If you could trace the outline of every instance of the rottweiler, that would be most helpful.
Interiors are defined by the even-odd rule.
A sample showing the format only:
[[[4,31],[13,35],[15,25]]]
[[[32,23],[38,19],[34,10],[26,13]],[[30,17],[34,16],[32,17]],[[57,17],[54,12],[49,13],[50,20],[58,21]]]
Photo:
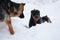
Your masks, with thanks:
[[[31,28],[31,27],[36,25],[37,22],[38,24],[41,23],[40,20],[40,11],[35,9],[33,10],[31,10],[31,17],[29,23],[29,28]]]
[[[33,27],[31,26],[36,26],[36,24],[40,24],[46,22],[51,23],[51,21],[47,15],[42,17],[40,15],[40,11],[36,9],[32,10],[31,11],[31,17],[29,21],[29,28]]]

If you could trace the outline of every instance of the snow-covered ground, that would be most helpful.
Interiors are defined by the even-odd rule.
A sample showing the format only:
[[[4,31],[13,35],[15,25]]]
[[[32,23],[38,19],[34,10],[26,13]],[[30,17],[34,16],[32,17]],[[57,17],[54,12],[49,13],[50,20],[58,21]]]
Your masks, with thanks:
[[[0,40],[60,40],[60,0],[11,0],[17,3],[23,3],[21,2],[26,3],[24,11],[25,18],[23,19],[18,18],[20,17],[13,17],[11,18],[13,27],[15,32],[15,34],[14,35],[10,35],[7,27],[5,23],[0,23]],[[31,14],[30,16],[31,12],[30,14],[31,10],[34,10],[32,9],[36,9],[40,10],[40,12],[41,16],[48,15],[49,18],[50,16],[50,18],[52,22],[53,23],[47,23],[37,24],[37,25],[32,27],[32,28],[29,29],[24,26],[27,25],[28,26],[29,21]]]

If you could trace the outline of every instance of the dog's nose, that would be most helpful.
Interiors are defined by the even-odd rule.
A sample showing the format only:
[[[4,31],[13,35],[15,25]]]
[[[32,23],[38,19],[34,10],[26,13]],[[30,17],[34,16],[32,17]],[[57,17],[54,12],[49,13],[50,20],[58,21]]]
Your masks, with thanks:
[[[18,17],[23,18],[24,18],[24,14],[23,13]]]
[[[38,16],[35,16],[35,18],[38,18]]]

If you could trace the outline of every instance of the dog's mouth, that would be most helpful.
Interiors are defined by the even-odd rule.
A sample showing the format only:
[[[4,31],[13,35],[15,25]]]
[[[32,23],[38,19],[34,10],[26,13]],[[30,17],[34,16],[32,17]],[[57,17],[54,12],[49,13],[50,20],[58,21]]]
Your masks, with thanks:
[[[23,13],[18,17],[20,18],[24,18],[24,14]]]
[[[36,21],[37,21],[41,18],[39,16],[35,16],[32,18]]]

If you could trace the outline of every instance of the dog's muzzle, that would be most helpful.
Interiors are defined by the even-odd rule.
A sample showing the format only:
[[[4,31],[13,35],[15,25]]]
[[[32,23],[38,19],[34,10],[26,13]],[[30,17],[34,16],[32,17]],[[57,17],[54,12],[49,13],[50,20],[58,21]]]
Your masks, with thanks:
[[[18,17],[20,18],[24,18],[24,14],[23,13]]]
[[[32,18],[36,21],[38,21],[40,18],[40,16],[35,16]]]

